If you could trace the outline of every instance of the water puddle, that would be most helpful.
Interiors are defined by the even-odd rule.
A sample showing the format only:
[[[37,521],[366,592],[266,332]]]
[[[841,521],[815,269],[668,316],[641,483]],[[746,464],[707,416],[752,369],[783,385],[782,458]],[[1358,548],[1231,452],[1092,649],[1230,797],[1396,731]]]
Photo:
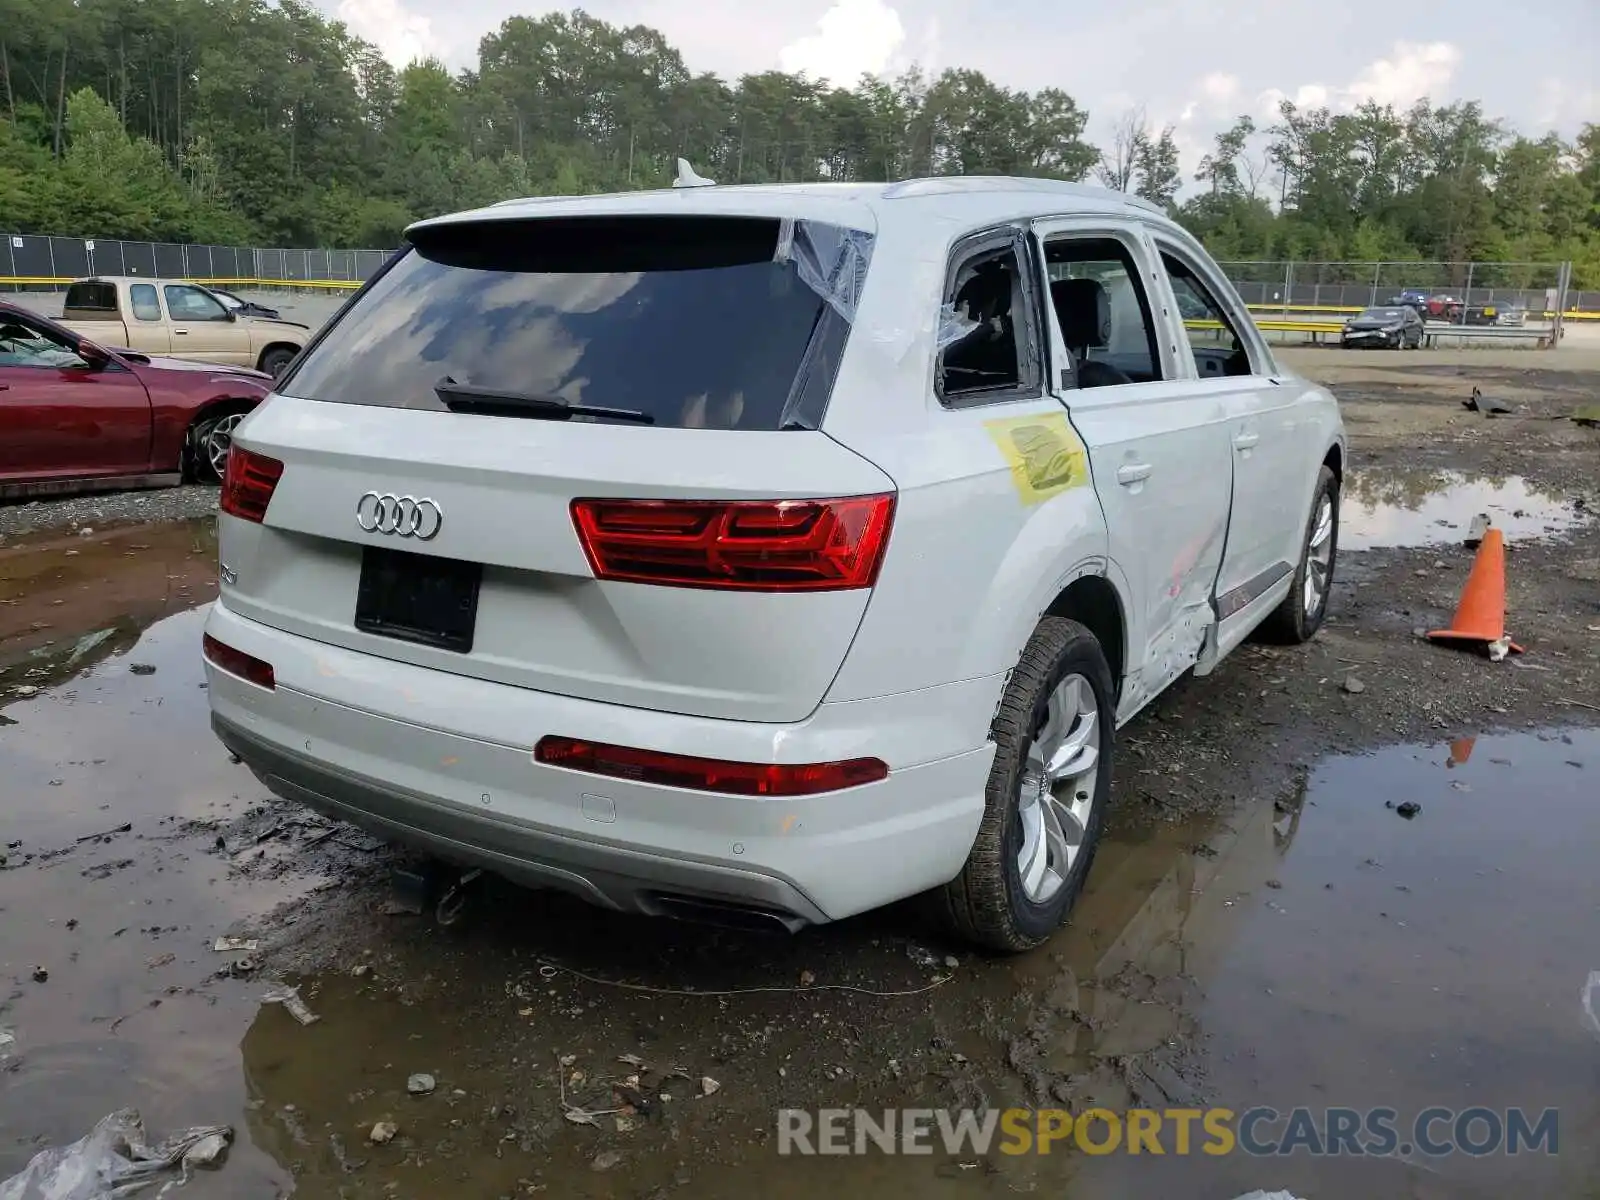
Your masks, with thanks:
[[[1486,513],[1509,540],[1547,536],[1575,528],[1585,520],[1585,514],[1568,499],[1538,491],[1519,476],[1475,477],[1452,471],[1354,471],[1345,482],[1341,508],[1340,549],[1355,551],[1386,547],[1405,547],[1461,542],[1477,513]]]
[[[0,1029],[16,1040],[0,1050],[0,1179],[45,1143],[71,1142],[113,1107],[138,1105],[153,1133],[224,1120],[239,1130],[228,1165],[185,1190],[196,1197],[585,1196],[1003,1196],[1029,1192],[1086,1200],[1238,1195],[1259,1188],[1379,1200],[1479,1200],[1528,1190],[1550,1200],[1590,1200],[1600,1165],[1594,1039],[1579,1023],[1578,987],[1600,961],[1597,945],[1600,730],[1495,735],[1327,758],[1227,818],[1151,825],[1108,839],[1069,927],[1033,955],[992,959],[935,940],[918,914],[896,909],[791,937],[764,937],[630,918],[485,880],[458,925],[383,913],[383,894],[355,870],[323,890],[304,871],[312,835],[211,738],[197,648],[213,558],[203,530],[185,526],[5,548],[0,572],[0,698]],[[775,1139],[780,1108],[997,1107],[1392,1107],[1404,1123],[1426,1106],[1559,1109],[1560,1155],[1335,1158],[1112,1154],[779,1156]],[[220,977],[214,937],[237,930],[304,944],[337,969],[297,981],[317,1022],[304,1026],[279,1004],[259,1004],[265,981]],[[430,1093],[407,1093],[414,1073],[433,1076]],[[393,1122],[393,1140],[371,1144],[378,1122]]]
[[[215,595],[217,554],[214,521],[208,519],[159,525],[134,526],[82,536],[63,532],[0,546],[0,700],[20,687],[43,688],[95,662],[126,651],[154,620],[204,603]]]
[[[1593,801],[1600,732],[1493,736],[1331,759],[1226,825],[1173,825],[1106,844],[1070,928],[1040,952],[1018,959],[960,958],[951,982],[913,1000],[828,994],[718,997],[714,988],[818,982],[901,988],[928,980],[906,970],[905,939],[921,931],[903,914],[776,941],[645,925],[549,898],[507,892],[456,932],[394,923],[374,930],[359,972],[308,980],[305,993],[322,1019],[304,1028],[276,1007],[262,1008],[240,1044],[251,1141],[283,1165],[297,1164],[302,1195],[436,1194],[469,1181],[472,1194],[647,1195],[691,1180],[693,1195],[809,1197],[825,1189],[884,1198],[1048,1193],[1074,1200],[1239,1194],[1261,1187],[1383,1200],[1487,1200],[1532,1185],[1541,1196],[1582,1200],[1600,1162],[1592,1038],[1579,1027],[1578,988],[1593,966],[1600,809]],[[779,1157],[772,1142],[780,1107],[1007,1106],[1395,1108],[1402,1126],[1426,1106],[1559,1109],[1559,1155],[1425,1158],[1416,1152],[1361,1158],[1048,1155]],[[660,996],[622,990],[567,974],[568,966],[599,978],[661,988]],[[418,1070],[437,1077],[432,1096],[407,1096],[406,1078]],[[369,1146],[365,1133],[381,1120],[399,1125],[393,1144]],[[562,1120],[563,1102],[599,1113],[594,1126]],[[720,1080],[716,1094],[702,1097],[701,1074]]]
[[[214,979],[223,958],[209,949],[214,936],[296,894],[296,887],[253,880],[243,887],[202,827],[225,820],[266,795],[243,768],[232,764],[210,734],[198,641],[215,580],[215,545],[209,521],[42,539],[0,547],[0,1029],[11,1037],[0,1060],[0,1179],[21,1167],[40,1144],[74,1141],[114,1107],[137,1106],[155,1138],[191,1125],[236,1119],[246,1100],[236,1064],[239,1032],[257,1008],[254,985]],[[245,1144],[221,1177],[203,1177],[184,1192],[197,1196],[274,1195],[280,1170]]]

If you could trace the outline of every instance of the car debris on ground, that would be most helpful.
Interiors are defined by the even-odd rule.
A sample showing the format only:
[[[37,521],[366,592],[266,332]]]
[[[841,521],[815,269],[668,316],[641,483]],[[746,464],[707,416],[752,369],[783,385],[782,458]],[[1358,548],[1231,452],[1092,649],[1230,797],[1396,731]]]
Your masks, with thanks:
[[[1515,411],[1510,405],[1502,401],[1493,399],[1483,396],[1478,387],[1474,386],[1470,398],[1461,402],[1463,406],[1470,411],[1480,412],[1490,416],[1510,414]]]
[[[270,990],[262,996],[262,1004],[278,1003],[282,1005],[289,1014],[302,1025],[311,1025],[319,1019],[310,1009],[301,998],[297,987],[282,985]]]
[[[230,1125],[192,1127],[151,1146],[147,1141],[141,1116],[135,1108],[115,1111],[101,1120],[88,1135],[68,1145],[39,1151],[20,1173],[0,1183],[0,1200],[102,1200],[129,1195],[174,1170],[181,1172],[181,1181],[186,1183],[193,1169],[219,1166],[235,1132]]]

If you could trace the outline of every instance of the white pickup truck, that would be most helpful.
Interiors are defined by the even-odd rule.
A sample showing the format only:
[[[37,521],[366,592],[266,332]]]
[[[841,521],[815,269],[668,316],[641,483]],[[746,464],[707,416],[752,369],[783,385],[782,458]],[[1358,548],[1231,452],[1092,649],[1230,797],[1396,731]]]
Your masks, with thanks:
[[[275,377],[295,358],[310,336],[310,327],[297,323],[236,315],[205,287],[189,282],[133,277],[95,277],[74,281],[67,289],[61,324],[96,343],[146,354],[253,367]]]

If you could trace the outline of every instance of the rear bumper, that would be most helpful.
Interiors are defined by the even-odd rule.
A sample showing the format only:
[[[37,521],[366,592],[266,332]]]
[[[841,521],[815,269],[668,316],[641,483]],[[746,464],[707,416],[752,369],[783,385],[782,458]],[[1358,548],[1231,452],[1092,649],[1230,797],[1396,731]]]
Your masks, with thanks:
[[[207,621],[208,634],[273,664],[278,686],[269,692],[206,664],[216,734],[275,792],[392,840],[459,863],[485,867],[528,885],[560,888],[607,908],[660,913],[686,901],[756,908],[790,923],[839,919],[939,885],[960,871],[976,834],[994,748],[982,739],[1000,680],[980,680],[870,701],[823,705],[806,722],[782,725],[697,718],[576,700],[411,666],[310,641],[242,618],[218,602]],[[890,764],[891,776],[878,783],[809,798],[762,798],[718,795],[593,776],[533,762],[530,748],[547,733],[740,761],[820,762],[873,753]]]

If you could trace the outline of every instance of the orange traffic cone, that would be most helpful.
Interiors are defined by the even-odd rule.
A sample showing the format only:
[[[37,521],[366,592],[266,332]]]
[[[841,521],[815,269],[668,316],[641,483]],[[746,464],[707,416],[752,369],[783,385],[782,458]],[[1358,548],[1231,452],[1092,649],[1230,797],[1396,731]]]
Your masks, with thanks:
[[[1504,546],[1502,530],[1491,527],[1485,533],[1449,629],[1429,632],[1426,637],[1434,641],[1482,645],[1494,654],[1496,645],[1506,639],[1504,624],[1505,612]],[[1522,647],[1505,640],[1506,649],[1521,654]]]

